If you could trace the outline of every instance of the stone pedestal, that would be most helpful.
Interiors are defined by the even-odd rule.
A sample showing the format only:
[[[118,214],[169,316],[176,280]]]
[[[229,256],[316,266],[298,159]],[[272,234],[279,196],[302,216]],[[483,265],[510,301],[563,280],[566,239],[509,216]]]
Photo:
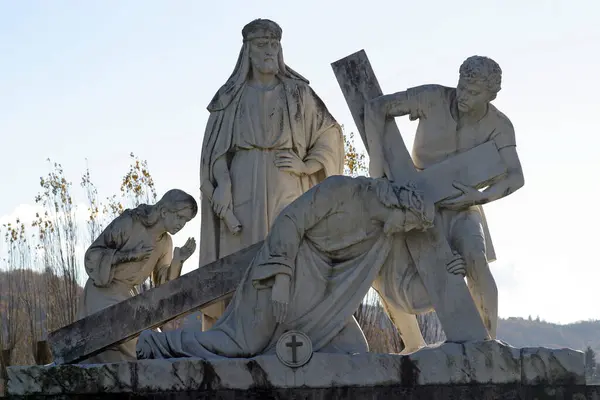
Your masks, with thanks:
[[[315,353],[307,364],[299,368],[286,367],[275,355],[260,356],[250,359],[222,359],[208,361],[197,359],[147,360],[111,364],[14,367],[8,369],[8,393],[13,396],[25,396],[65,398],[75,395],[86,395],[91,398],[133,397],[146,394],[156,398],[304,398],[308,399],[335,398],[408,398],[415,399],[478,398],[585,399],[592,395],[592,389],[585,386],[583,353],[568,349],[514,348],[497,341],[461,344],[448,343],[423,349],[410,355],[374,354],[350,355]]]

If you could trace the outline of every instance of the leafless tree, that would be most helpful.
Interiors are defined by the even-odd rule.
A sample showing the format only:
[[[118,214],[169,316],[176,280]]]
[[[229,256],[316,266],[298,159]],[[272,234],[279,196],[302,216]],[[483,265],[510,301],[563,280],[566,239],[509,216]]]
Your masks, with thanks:
[[[89,234],[88,239],[90,244],[100,235],[104,227],[103,217],[97,189],[94,183],[92,182],[89,167],[86,167],[86,170],[82,177],[80,185],[84,189],[88,203],[88,211],[89,217],[87,221],[88,233]]]
[[[354,315],[362,329],[369,344],[370,351],[377,353],[399,353],[404,347],[398,331],[382,307],[379,296],[374,290],[370,290],[367,294],[360,307]]]
[[[134,208],[141,204],[148,204],[157,202],[157,195],[153,179],[146,160],[140,160],[134,153],[130,153],[131,163],[128,172],[123,176],[121,187],[122,204],[126,204],[129,208]],[[139,286],[138,290],[141,292],[148,290],[156,286],[150,277]]]
[[[43,258],[44,271],[49,275],[46,284],[52,298],[49,307],[50,326],[55,329],[71,323],[75,320],[79,293],[80,262],[77,247],[79,240],[76,212],[76,208],[71,195],[71,182],[66,181],[61,165],[48,160],[51,166],[50,171],[46,177],[39,178],[42,190],[36,197],[36,203],[43,205],[46,210],[44,216],[37,215],[38,219],[32,225],[38,229],[38,235],[40,242],[39,250],[44,253]]]
[[[13,352],[17,345],[20,336],[22,332],[21,313],[21,309],[19,299],[20,287],[19,276],[18,272],[22,269],[27,262],[28,250],[24,247],[25,231],[25,225],[17,218],[14,224],[10,222],[4,225],[5,236],[4,237],[7,248],[7,259],[5,259],[6,271],[5,269],[4,278],[0,282],[0,293],[2,293],[2,311],[0,315],[1,324],[2,348],[1,358],[4,366],[11,365],[12,361]]]
[[[28,268],[21,271],[21,285],[22,291],[20,297],[21,302],[25,316],[27,331],[26,337],[30,349],[33,349],[32,354],[35,359],[35,351],[38,342],[44,339],[47,333],[45,326],[45,312],[46,308],[44,301],[46,298],[45,293],[44,276],[32,268]]]
[[[446,337],[439,320],[434,310],[430,312],[425,314],[421,314],[417,316],[418,323],[426,343],[428,344],[432,344],[445,341]]]

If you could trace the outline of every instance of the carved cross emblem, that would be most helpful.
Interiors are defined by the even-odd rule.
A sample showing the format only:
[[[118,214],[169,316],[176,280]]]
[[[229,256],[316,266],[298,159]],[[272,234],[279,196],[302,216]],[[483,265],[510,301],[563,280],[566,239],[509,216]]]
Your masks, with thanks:
[[[276,345],[276,354],[280,361],[285,365],[292,368],[297,368],[306,364],[311,358],[313,353],[312,348],[312,344],[309,337],[304,333],[297,331],[288,331],[281,336]]]
[[[293,363],[297,363],[297,348],[303,346],[302,342],[296,342],[297,336],[293,333],[291,342],[286,343],[286,347],[290,347],[292,350],[292,361]]]

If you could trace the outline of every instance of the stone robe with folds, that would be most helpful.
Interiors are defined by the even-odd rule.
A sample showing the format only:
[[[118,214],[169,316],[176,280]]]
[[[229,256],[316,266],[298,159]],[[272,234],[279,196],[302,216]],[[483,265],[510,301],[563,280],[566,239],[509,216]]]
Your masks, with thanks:
[[[239,234],[233,235],[223,221],[216,217],[207,198],[203,195],[201,207],[202,222],[200,248],[200,267],[263,240],[267,235],[276,216],[289,204],[307,190],[327,177],[343,173],[344,146],[340,127],[308,84],[301,80],[281,76],[279,85],[267,90],[254,87],[245,82],[226,108],[212,112],[207,125],[202,152],[201,175],[202,193],[211,192],[218,186],[213,169],[217,158],[226,157],[232,185],[233,212],[243,227]],[[315,174],[301,177],[280,170],[275,165],[276,154],[280,151],[294,152],[302,161],[315,160],[324,167]]]
[[[79,303],[78,320],[88,316],[102,309],[123,301],[138,294],[137,287],[151,276],[156,284],[164,283],[168,279],[173,252],[172,238],[167,232],[156,240],[149,234],[148,229],[132,210],[127,210],[108,225],[108,226],[86,251],[84,262],[85,269],[89,277],[86,283]],[[135,349],[137,340],[133,339],[83,361],[83,363],[105,363],[136,360]],[[137,247],[142,243],[154,247],[149,257],[143,261],[134,261],[115,264],[115,256],[117,252],[129,252]],[[122,315],[123,319],[133,318],[133,315]]]
[[[310,337],[316,352],[358,353],[369,351],[365,337],[353,315],[372,284],[383,297],[388,309],[397,309],[407,313],[424,312],[431,309],[429,297],[404,245],[404,233],[389,235],[383,234],[383,223],[373,217],[373,203],[376,179],[336,176],[327,179],[298,198],[278,216],[261,250],[247,270],[226,311],[212,328],[203,332],[190,328],[166,332],[143,331],[139,338],[137,348],[138,359],[153,358],[199,357],[207,359],[225,357],[250,357],[274,352],[276,343],[282,333],[291,329],[302,331]],[[288,274],[291,279],[290,301],[285,322],[279,325],[274,319],[271,298],[271,290],[277,274]],[[403,213],[402,209],[395,209],[394,213]]]
[[[243,249],[264,239],[267,235],[274,220],[283,209],[304,192],[327,177],[343,173],[344,147],[341,129],[322,101],[310,87],[308,81],[284,64],[280,53],[280,71],[277,85],[269,89],[253,87],[248,81],[249,67],[249,46],[244,44],[234,72],[229,80],[217,93],[208,107],[210,114],[203,141],[200,174],[202,198],[200,207],[202,219],[201,224],[199,262],[200,267]],[[214,214],[210,200],[217,185],[214,169],[215,161],[225,157],[231,181],[232,199],[232,211],[242,226],[241,232],[233,234],[225,222]],[[315,173],[302,177],[280,170],[275,164],[276,154],[281,151],[293,152],[304,162],[311,160],[318,162],[323,168]],[[203,325],[208,328],[223,313],[228,301],[228,298],[201,310],[204,314]]]

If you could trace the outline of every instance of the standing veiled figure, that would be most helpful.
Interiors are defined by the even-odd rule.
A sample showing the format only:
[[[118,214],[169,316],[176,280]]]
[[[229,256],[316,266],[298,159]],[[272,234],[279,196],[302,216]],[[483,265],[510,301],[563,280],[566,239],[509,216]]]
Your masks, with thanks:
[[[278,214],[295,199],[326,177],[343,173],[344,146],[341,128],[321,100],[310,87],[308,81],[284,63],[281,45],[282,28],[273,21],[258,18],[248,24],[242,29],[243,43],[234,71],[228,80],[218,91],[208,106],[210,114],[203,140],[200,169],[202,198],[201,205],[202,221],[200,247],[200,267],[240,250],[264,239]],[[224,311],[226,304],[222,302],[203,310],[204,315],[203,326],[208,329]]]
[[[102,309],[123,301],[137,294],[137,286],[151,276],[155,284],[159,285],[180,276],[183,263],[192,255],[196,247],[195,239],[190,238],[183,247],[174,249],[171,236],[177,233],[191,220],[196,216],[198,209],[195,199],[190,195],[178,189],[169,190],[155,205],[142,204],[133,209],[128,209],[111,222],[86,251],[84,263],[88,277],[79,305],[78,320],[88,316]],[[87,359],[82,363],[105,363],[136,360],[135,351],[137,339],[133,339]],[[132,316],[122,316],[127,319]]]

